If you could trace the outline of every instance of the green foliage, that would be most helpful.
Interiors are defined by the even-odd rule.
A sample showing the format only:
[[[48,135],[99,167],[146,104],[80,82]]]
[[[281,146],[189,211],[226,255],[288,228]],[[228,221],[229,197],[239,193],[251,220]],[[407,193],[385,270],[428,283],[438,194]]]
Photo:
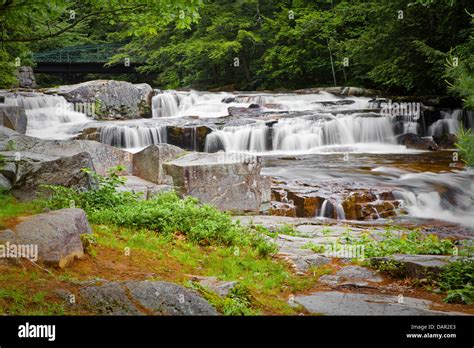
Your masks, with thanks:
[[[450,50],[446,59],[446,64],[447,70],[446,75],[450,91],[455,95],[459,96],[463,99],[465,107],[474,110],[474,28],[474,14],[470,14],[471,22],[470,37],[466,42]]]
[[[125,183],[126,179],[119,175],[125,169],[122,165],[108,169],[107,176],[101,176],[85,168],[83,171],[89,174],[94,182],[96,183],[96,187],[87,191],[80,191],[70,188],[60,186],[48,185],[42,185],[44,189],[52,191],[52,195],[47,202],[48,207],[52,209],[57,209],[74,206],[84,209],[87,213],[106,208],[112,208],[118,205],[137,202],[139,195],[129,192],[121,192],[116,189]]]
[[[45,206],[45,201],[37,200],[29,202],[19,202],[14,198],[6,193],[0,192],[0,228],[2,228],[5,219],[11,218],[23,215],[27,215],[36,214],[40,212]]]
[[[471,129],[467,130],[461,128],[457,134],[457,143],[455,144],[458,149],[460,153],[461,157],[468,166],[474,167],[474,134],[472,134]]]
[[[47,202],[48,207],[55,209],[70,207],[72,201],[75,207],[83,208],[87,212],[90,221],[99,224],[110,224],[121,227],[152,230],[164,234],[183,233],[191,241],[202,245],[251,246],[257,250],[260,255],[265,256],[271,254],[275,251],[275,246],[267,241],[261,234],[233,222],[228,214],[219,211],[208,205],[200,205],[196,199],[191,197],[181,199],[173,192],[160,194],[149,200],[138,200],[139,195],[116,190],[124,182],[124,178],[118,175],[124,168],[116,167],[108,170],[108,176],[104,177],[92,172],[87,171],[97,183],[97,187],[89,191],[79,192],[73,189],[49,185],[44,187],[54,192]]]
[[[474,260],[471,258],[463,258],[461,259],[449,264],[442,272],[438,283],[440,290],[447,293],[447,297],[445,298],[445,302],[452,303],[461,303],[470,304],[474,303]]]
[[[260,315],[259,311],[252,308],[252,298],[248,289],[244,286],[238,285],[232,289],[226,297],[222,297],[211,291],[196,283],[192,283],[188,285],[202,294],[206,300],[210,302],[221,314],[228,316],[237,316]]]
[[[451,240],[445,239],[440,239],[435,235],[425,235],[418,231],[412,231],[396,233],[389,230],[375,238],[369,234],[365,234],[360,237],[346,239],[347,244],[360,244],[364,245],[365,258],[388,256],[394,254],[415,254],[446,255],[451,254],[455,251],[455,246]]]
[[[6,163],[5,161],[5,157],[4,156],[0,154],[0,170],[3,169]]]
[[[173,192],[161,194],[150,200],[136,202],[129,204],[123,204],[110,208],[101,209],[91,212],[90,219],[93,223],[104,224],[111,224],[122,227],[133,228],[145,228],[164,234],[181,233],[185,234],[188,240],[203,245],[209,245],[213,244],[229,246],[245,246],[250,245],[257,249],[261,255],[267,255],[274,252],[274,247],[265,240],[262,235],[232,222],[230,216],[208,205],[200,205],[197,200],[191,197],[181,199]]]

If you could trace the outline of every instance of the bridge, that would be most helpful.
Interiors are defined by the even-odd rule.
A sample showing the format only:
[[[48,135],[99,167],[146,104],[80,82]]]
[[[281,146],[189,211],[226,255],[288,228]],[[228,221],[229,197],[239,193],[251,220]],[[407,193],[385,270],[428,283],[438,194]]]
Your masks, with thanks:
[[[37,66],[33,68],[35,73],[63,73],[67,74],[74,73],[135,73],[135,66],[140,65],[135,62],[126,65],[125,63],[108,66],[105,65],[113,55],[117,54],[121,45],[117,44],[94,44],[90,45],[73,46],[60,49],[37,53],[33,54],[33,60]]]

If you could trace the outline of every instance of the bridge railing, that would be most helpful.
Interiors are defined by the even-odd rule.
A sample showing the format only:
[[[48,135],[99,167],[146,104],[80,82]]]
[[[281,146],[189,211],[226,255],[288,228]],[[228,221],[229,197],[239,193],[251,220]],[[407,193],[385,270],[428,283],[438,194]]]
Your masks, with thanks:
[[[117,44],[96,44],[92,45],[73,46],[55,50],[43,52],[33,54],[33,60],[37,63],[59,63],[64,64],[87,63],[106,63],[114,55],[118,53],[118,49],[122,46]]]

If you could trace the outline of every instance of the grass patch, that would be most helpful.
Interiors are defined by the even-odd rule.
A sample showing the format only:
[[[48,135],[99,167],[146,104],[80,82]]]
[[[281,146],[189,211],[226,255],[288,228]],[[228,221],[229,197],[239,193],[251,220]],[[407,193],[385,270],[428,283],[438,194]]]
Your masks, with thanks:
[[[239,288],[248,290],[245,302],[241,295],[223,299],[203,292],[204,296],[210,300],[223,314],[238,315],[254,315],[258,313],[281,314],[294,314],[296,310],[287,304],[287,294],[307,290],[315,284],[317,277],[303,277],[294,275],[287,264],[269,257],[260,255],[258,251],[250,246],[228,246],[200,245],[188,240],[186,235],[180,234],[158,234],[153,231],[143,229],[121,228],[105,225],[93,225],[95,242],[89,246],[97,254],[100,247],[112,248],[122,252],[128,247],[135,260],[142,259],[152,260],[153,267],[152,271],[156,273],[157,280],[165,279],[184,285],[188,285],[188,278],[184,275],[189,274],[201,276],[214,276],[221,280],[239,281]]]
[[[15,271],[15,273],[2,273],[0,276],[0,284],[2,284],[0,290],[0,315],[65,315],[65,309],[64,303],[58,302],[46,291],[38,291],[33,288],[32,284],[39,285],[44,285],[49,281],[43,278],[43,275],[33,271]]]
[[[38,200],[33,201],[29,202],[19,202],[13,197],[5,193],[0,193],[0,228],[5,228],[7,219],[16,217],[24,215],[31,215],[39,213],[45,208],[46,204],[44,201]]]
[[[403,254],[452,255],[456,250],[455,245],[450,239],[439,239],[435,234],[425,235],[418,231],[407,231],[393,232],[390,228],[385,232],[376,236],[366,233],[358,237],[352,237],[348,234],[342,237],[342,241],[349,245],[363,245],[366,258],[387,256],[395,254]]]

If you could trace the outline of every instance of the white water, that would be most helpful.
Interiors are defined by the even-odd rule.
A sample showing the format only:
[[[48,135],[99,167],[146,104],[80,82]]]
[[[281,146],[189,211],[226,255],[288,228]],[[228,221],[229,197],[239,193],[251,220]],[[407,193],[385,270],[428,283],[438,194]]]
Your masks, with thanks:
[[[224,117],[229,115],[228,110],[229,107],[247,107],[251,104],[258,104],[262,106],[262,111],[317,111],[337,109],[338,110],[361,109],[365,109],[369,108],[369,98],[354,97],[349,98],[355,102],[350,105],[336,105],[324,106],[317,102],[331,101],[336,102],[342,99],[328,93],[308,94],[304,95],[294,94],[273,94],[261,93],[257,94],[241,93],[215,93],[191,91],[189,92],[165,91],[152,98],[152,106],[153,118],[194,116],[204,118]],[[224,101],[232,97],[232,102],[226,102]]]
[[[100,141],[103,143],[121,148],[126,148],[131,150],[136,149],[140,149],[153,144],[166,143],[166,126],[161,126],[151,127],[131,126],[109,125],[101,128]]]
[[[67,139],[74,136],[82,125],[91,121],[84,113],[74,111],[73,105],[69,103],[61,96],[54,96],[41,94],[32,96],[17,96],[14,98],[8,97],[5,99],[6,105],[19,106],[24,108],[28,119],[27,130],[27,135],[45,139]]]
[[[428,136],[440,136],[446,133],[455,134],[459,131],[461,124],[462,120],[463,110],[461,109],[457,109],[451,112],[441,111],[442,119],[435,122],[428,128]]]
[[[288,152],[316,152],[324,147],[328,150],[328,146],[335,145],[380,144],[392,145],[397,148],[391,117],[380,117],[373,115],[367,118],[367,114],[361,114],[357,114],[332,116],[328,115],[316,120],[310,120],[302,118],[282,119],[271,127],[267,126],[264,122],[258,122],[254,124],[242,126],[225,127],[210,134],[206,140],[206,151],[212,152],[221,149],[227,151],[262,152],[269,151]]]
[[[451,173],[433,173],[429,172],[415,173],[409,173],[398,170],[391,171],[387,168],[383,167],[373,169],[373,171],[383,173],[389,173],[392,177],[395,185],[401,189],[394,192],[396,198],[401,200],[409,215],[413,217],[428,219],[436,219],[456,223],[474,228],[474,206],[472,198],[474,195],[474,183],[473,179],[474,175],[468,171],[459,171]]]

